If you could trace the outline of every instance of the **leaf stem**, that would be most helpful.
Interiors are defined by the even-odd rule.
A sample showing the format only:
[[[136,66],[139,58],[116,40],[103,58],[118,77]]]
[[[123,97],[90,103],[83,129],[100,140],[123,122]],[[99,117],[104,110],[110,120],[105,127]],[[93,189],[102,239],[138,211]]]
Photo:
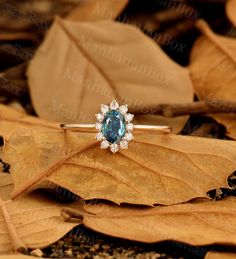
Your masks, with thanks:
[[[6,222],[6,226],[8,230],[9,235],[12,242],[13,249],[15,252],[19,251],[24,252],[22,251],[26,252],[27,250],[27,248],[20,239],[17,232],[15,227],[8,212],[7,208],[5,204],[1,198],[0,199],[0,209],[1,207],[3,217],[5,222]]]
[[[14,199],[24,192],[27,191],[35,185],[38,184],[53,173],[55,170],[68,160],[76,155],[93,146],[97,145],[96,141],[95,143],[91,143],[83,147],[80,147],[74,151],[68,154],[60,160],[56,162],[47,169],[41,173],[33,177],[25,184],[21,186],[17,189],[11,194],[12,199]]]

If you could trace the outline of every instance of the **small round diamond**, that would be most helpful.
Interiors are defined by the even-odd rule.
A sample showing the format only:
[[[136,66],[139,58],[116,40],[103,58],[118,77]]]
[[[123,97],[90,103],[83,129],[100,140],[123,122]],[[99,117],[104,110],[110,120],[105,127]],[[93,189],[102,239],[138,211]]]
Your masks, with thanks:
[[[111,110],[115,110],[119,108],[119,105],[116,100],[113,100],[110,105]]]
[[[108,141],[107,140],[103,140],[101,143],[101,148],[104,149],[108,148],[110,145]]]
[[[130,141],[134,138],[133,137],[132,133],[126,133],[124,138],[126,141]]]
[[[95,126],[96,130],[101,130],[102,126],[102,124],[100,123],[96,123]]]
[[[127,130],[132,131],[134,129],[134,125],[132,123],[128,123],[126,126]]]
[[[102,133],[97,133],[96,138],[96,140],[100,141],[103,140],[104,137]]]
[[[128,109],[128,106],[127,105],[123,105],[119,107],[119,110],[123,115],[127,113]]]
[[[120,148],[123,149],[127,149],[128,147],[128,142],[124,140],[123,139],[120,143]]]
[[[100,122],[102,122],[102,121],[104,118],[103,114],[99,113],[95,115],[97,120]]]
[[[108,112],[109,111],[109,107],[106,105],[102,104],[101,107],[101,112],[104,114]]]
[[[133,120],[134,116],[133,114],[127,113],[126,115],[125,113],[125,118],[126,122],[131,122]]]
[[[110,146],[110,150],[114,153],[115,153],[119,150],[119,146],[117,144],[113,144]]]

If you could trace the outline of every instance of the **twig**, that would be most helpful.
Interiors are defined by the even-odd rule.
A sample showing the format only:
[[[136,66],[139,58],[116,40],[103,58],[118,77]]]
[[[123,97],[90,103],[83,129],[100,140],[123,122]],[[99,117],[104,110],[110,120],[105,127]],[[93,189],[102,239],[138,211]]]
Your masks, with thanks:
[[[0,36],[0,40],[3,41],[9,41],[24,40],[28,40],[34,42],[39,42],[39,39],[37,35],[33,33],[25,32],[17,32],[11,33],[7,32],[9,33],[4,32],[6,33],[1,33]]]
[[[77,220],[78,220],[82,221],[84,216],[83,217],[83,213],[77,210],[68,208],[63,208],[61,211],[61,215],[64,221],[69,222],[70,222],[76,219]]]
[[[184,13],[179,11],[175,9],[165,9],[167,10],[160,11],[152,15],[150,16],[152,17],[147,17],[144,23],[143,28],[148,32],[153,32],[159,30],[162,26],[164,24],[179,20],[183,18],[184,18]]]
[[[1,207],[3,217],[5,222],[6,222],[6,226],[8,230],[9,235],[12,242],[13,248],[13,249],[15,252],[19,251],[23,252],[24,250],[26,253],[27,249],[27,248],[20,239],[17,232],[15,227],[8,212],[7,208],[4,202],[0,199],[0,209]]]
[[[174,117],[187,115],[200,114],[222,113],[236,113],[236,103],[226,101],[222,100],[218,100],[206,99],[205,101],[201,101],[197,102],[182,104],[164,104],[151,107],[150,107],[146,109],[142,109],[142,107],[134,109],[130,108],[130,112],[137,114],[154,114],[161,115],[165,117]]]
[[[178,38],[186,33],[194,27],[194,20],[190,19],[187,19],[178,23],[173,27],[172,27],[161,33],[156,34],[153,39],[159,44],[163,46],[170,44],[170,40],[171,41]]]

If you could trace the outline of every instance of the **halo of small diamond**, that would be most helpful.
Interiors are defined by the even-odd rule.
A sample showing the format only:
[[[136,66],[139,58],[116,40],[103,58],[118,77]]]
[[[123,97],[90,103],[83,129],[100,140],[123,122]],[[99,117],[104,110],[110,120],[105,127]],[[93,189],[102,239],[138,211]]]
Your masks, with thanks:
[[[110,109],[113,110],[117,110],[119,107],[119,105],[117,101],[115,100],[113,100],[110,105]]]
[[[126,140],[122,140],[120,143],[120,148],[123,149],[127,149],[128,147],[128,142]]]
[[[135,126],[131,123],[127,123],[126,126],[128,131],[133,131],[134,127]]]
[[[128,123],[132,121],[134,117],[134,115],[129,113],[126,113],[125,116],[126,123],[127,121]]]
[[[102,124],[99,122],[95,124],[95,126],[96,130],[100,131],[102,127]]]
[[[109,110],[109,106],[102,104],[101,107],[101,112],[104,116]]]
[[[115,152],[119,151],[119,145],[117,144],[112,144],[110,145],[110,149],[113,153],[117,153]]]
[[[101,143],[101,148],[104,149],[108,148],[110,145],[110,144],[107,140],[103,140]]]
[[[129,132],[125,134],[124,139],[124,140],[129,141],[133,140],[133,136],[132,133]]]
[[[100,131],[98,134],[97,132],[96,138],[95,136],[96,140],[101,141],[105,138],[104,137],[102,133]]]
[[[101,109],[99,113],[95,114],[96,120],[97,118],[97,122],[95,125],[96,130],[97,129],[98,133],[97,133],[95,138],[97,141],[101,141],[101,149],[106,149],[108,148],[114,153],[118,152],[121,149],[127,149],[128,147],[128,142],[134,139],[132,132],[134,127],[135,126],[131,123],[132,119],[133,121],[134,115],[130,113],[128,113],[128,106],[127,104],[123,105],[120,106],[116,100],[113,100],[110,104],[109,106],[104,104],[101,105]],[[105,137],[102,132],[102,124],[105,117],[108,112],[114,110],[116,110],[120,112],[124,117],[126,126],[126,131],[124,136],[119,142],[115,143],[110,143]]]
[[[101,113],[99,113],[95,115],[96,118],[98,122],[102,122],[104,118],[104,115]]]
[[[124,115],[127,113],[128,109],[128,105],[123,105],[119,107],[119,111]]]

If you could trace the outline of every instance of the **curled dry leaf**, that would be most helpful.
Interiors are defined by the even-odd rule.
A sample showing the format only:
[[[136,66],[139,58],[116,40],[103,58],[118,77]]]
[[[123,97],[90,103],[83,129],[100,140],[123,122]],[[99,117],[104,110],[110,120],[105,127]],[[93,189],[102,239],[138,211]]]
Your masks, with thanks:
[[[10,200],[3,202],[0,198],[0,227],[1,231],[0,236],[0,253],[5,253],[17,250],[23,248],[42,248],[47,246],[58,240],[79,223],[67,223],[62,220],[60,213],[62,206],[37,194],[33,194],[30,196],[24,197],[15,201]]]
[[[235,259],[236,257],[236,253],[225,253],[217,252],[219,253],[215,252],[210,252],[206,255],[205,259]]]
[[[76,122],[89,123],[94,122],[94,114],[97,113],[102,103],[110,103],[114,97],[121,103],[127,103],[132,110],[138,112],[144,112],[156,105],[166,103],[184,103],[193,101],[193,93],[192,84],[187,70],[174,62],[149,38],[135,27],[111,21],[85,22],[73,22],[57,18],[52,26],[46,38],[30,64],[27,72],[32,100],[35,108],[39,116],[45,119],[61,122]],[[186,122],[188,117],[182,117],[169,119],[152,115],[136,117],[138,122],[147,123],[171,124],[175,131],[180,131]],[[60,52],[60,58],[57,57]]]
[[[73,9],[72,10],[67,16],[66,18],[70,20],[79,21],[94,21],[108,19],[116,19],[116,18],[123,10],[127,4],[129,0],[102,0],[104,1],[96,0],[86,0],[78,5],[78,7]]]
[[[189,67],[195,90],[198,96],[202,100],[207,99],[212,100],[212,104],[216,106],[219,105],[216,100],[223,100],[231,102],[235,102],[236,96],[236,92],[235,88],[236,82],[236,39],[232,38],[228,38],[215,34],[204,21],[199,21],[197,24],[199,28],[204,34],[196,42],[191,54],[191,63]],[[235,139],[236,137],[236,117],[235,113],[230,113],[230,108],[226,106],[221,108],[224,108],[229,114],[215,114],[210,116],[226,126],[229,136]]]
[[[4,105],[0,104],[0,134],[4,139],[8,140],[12,134],[21,128],[35,129],[44,129],[48,131],[52,130],[55,131],[59,128],[59,125],[55,123],[48,122],[40,119],[33,116],[29,116],[22,112],[17,111],[14,109]]]
[[[236,25],[236,10],[235,12],[236,8],[236,0],[228,0],[226,4],[226,13],[229,19],[232,23],[235,27]]]
[[[197,201],[189,203],[167,206],[158,206],[154,208],[121,207],[114,205],[105,204],[89,205],[85,205],[85,212],[82,211],[83,219],[83,224],[87,227],[101,233],[116,237],[142,242],[149,243],[159,242],[169,240],[173,240],[199,246],[202,245],[218,244],[231,245],[236,245],[236,223],[235,219],[236,213],[236,198],[229,198],[221,201]],[[73,217],[73,213],[70,215]]]
[[[67,189],[85,199],[104,199],[112,201],[118,204],[123,203],[128,203],[149,205],[158,204],[168,205],[187,201],[197,197],[207,197],[207,191],[221,187],[228,187],[227,178],[236,168],[236,143],[232,141],[227,141],[175,135],[137,135],[128,150],[114,154],[107,150],[100,150],[99,144],[94,141],[94,134],[70,132],[65,133],[32,131],[23,130],[13,135],[5,147],[3,154],[3,159],[10,164],[15,188],[12,197],[14,198],[23,193],[39,187],[47,187],[55,184]]]

